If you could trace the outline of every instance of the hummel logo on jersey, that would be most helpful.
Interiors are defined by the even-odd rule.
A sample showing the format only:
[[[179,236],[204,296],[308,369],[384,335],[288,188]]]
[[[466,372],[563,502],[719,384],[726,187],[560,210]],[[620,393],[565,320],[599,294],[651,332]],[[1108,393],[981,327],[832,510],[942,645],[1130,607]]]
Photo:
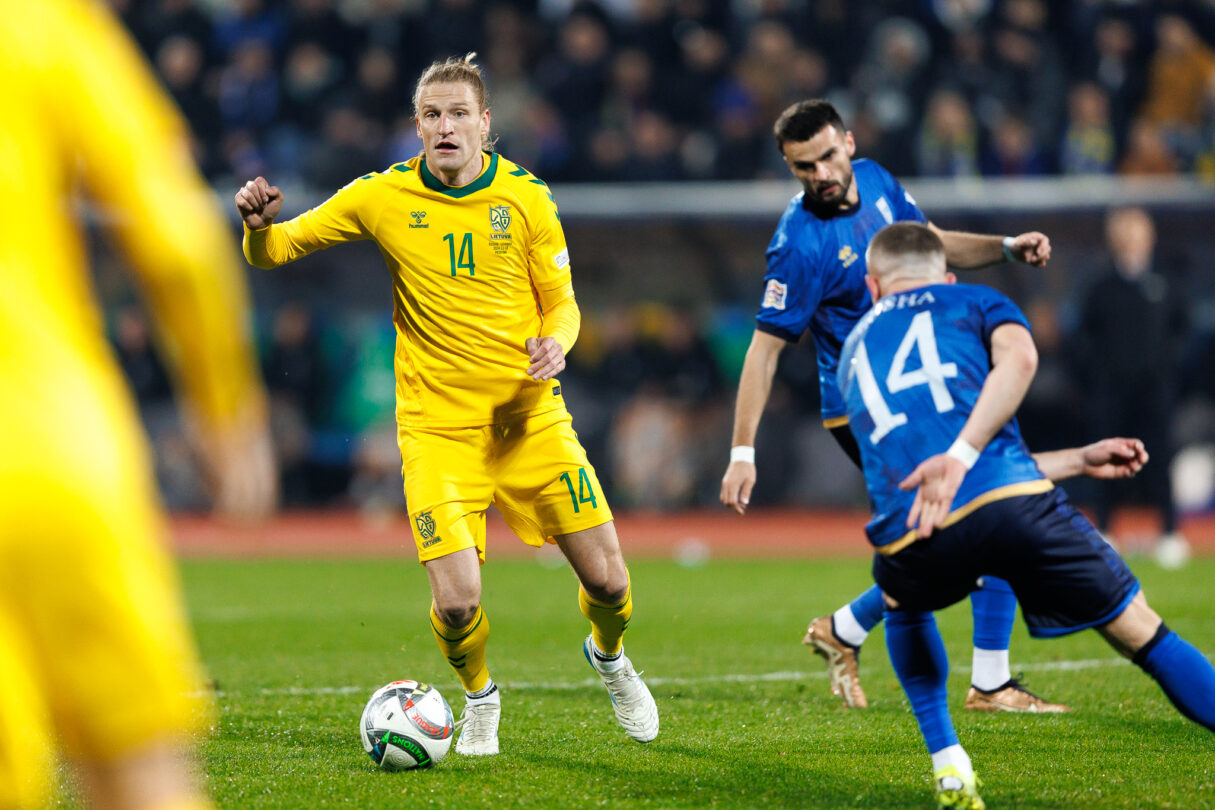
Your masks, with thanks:
[[[407,226],[412,229],[417,228],[429,228],[429,223],[423,224],[423,219],[427,216],[427,211],[410,211],[411,215],[415,223]]]
[[[858,254],[854,252],[851,246],[846,245],[839,250],[838,257],[846,269],[861,257]]]

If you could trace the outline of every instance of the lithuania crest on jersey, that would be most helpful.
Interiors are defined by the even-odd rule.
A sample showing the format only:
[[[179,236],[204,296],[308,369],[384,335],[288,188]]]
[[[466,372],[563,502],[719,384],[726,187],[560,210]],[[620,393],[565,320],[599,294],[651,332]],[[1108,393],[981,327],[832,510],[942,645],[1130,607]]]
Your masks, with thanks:
[[[436,525],[431,511],[426,511],[416,516],[415,520],[419,533],[423,540],[428,540],[434,536]]]
[[[493,231],[500,233],[506,233],[509,229],[511,221],[511,216],[510,207],[505,205],[499,206],[490,205],[489,209],[490,215],[490,221]]]

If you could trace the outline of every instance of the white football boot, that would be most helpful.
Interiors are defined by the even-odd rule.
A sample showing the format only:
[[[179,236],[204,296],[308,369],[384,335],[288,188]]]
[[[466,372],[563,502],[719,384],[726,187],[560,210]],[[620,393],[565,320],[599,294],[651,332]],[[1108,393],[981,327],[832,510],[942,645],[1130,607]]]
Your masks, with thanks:
[[[498,730],[501,712],[499,693],[495,690],[494,695],[495,700],[466,704],[460,720],[456,725],[462,730],[455,744],[456,753],[471,756],[495,755],[499,753]]]
[[[592,637],[588,635],[583,646],[584,654],[590,664],[603,681],[611,699],[617,720],[628,736],[639,742],[645,743],[656,739],[659,729],[659,718],[656,704],[649,690],[627,657],[622,654],[619,668],[612,672],[604,672],[594,657]]]

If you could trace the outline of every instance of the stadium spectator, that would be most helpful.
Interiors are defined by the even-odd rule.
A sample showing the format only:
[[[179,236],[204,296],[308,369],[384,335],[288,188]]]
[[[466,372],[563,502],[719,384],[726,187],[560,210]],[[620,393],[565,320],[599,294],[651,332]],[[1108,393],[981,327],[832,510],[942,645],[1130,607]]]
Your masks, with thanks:
[[[1158,127],[1172,148],[1185,160],[1195,154],[1198,130],[1202,122],[1204,101],[1209,83],[1215,78],[1215,53],[1182,17],[1170,13],[1159,18],[1156,27],[1158,45],[1149,63],[1147,92],[1141,114],[1144,119]]]
[[[1111,118],[1109,100],[1105,90],[1096,82],[1077,82],[1069,91],[1068,118],[1064,128],[1059,153],[1059,166],[1061,173],[1069,175],[1109,174],[1114,170],[1117,143],[1115,129]]]
[[[380,168],[380,152],[375,148],[377,124],[365,117],[352,101],[327,108],[322,127],[322,139],[305,155],[301,169],[301,177],[312,186],[327,190],[335,190],[349,182],[351,171],[371,172]]]
[[[1146,72],[1142,64],[1148,56],[1144,38],[1128,20],[1112,16],[1101,19],[1095,28],[1092,44],[1093,55],[1091,60],[1081,68],[1081,76],[1091,79],[1101,85],[1110,99],[1112,121],[1115,129],[1118,155],[1122,153],[1127,135],[1146,91]]]
[[[609,83],[611,56],[611,39],[606,23],[597,15],[585,10],[580,10],[564,20],[557,33],[557,49],[540,63],[535,74],[540,88],[556,114],[565,119],[566,127],[574,143],[581,145],[594,129]]]
[[[286,28],[278,9],[264,0],[236,0],[231,4],[223,4],[215,18],[213,30],[214,43],[221,57],[228,58],[236,55],[241,48],[251,43],[255,43],[269,50],[271,54],[278,54],[286,42]]]
[[[271,407],[271,424],[279,463],[282,499],[286,506],[299,506],[318,501],[322,492],[311,482],[314,426],[323,422],[324,392],[328,384],[316,326],[308,309],[300,303],[288,303],[275,313],[265,358],[264,371]]]
[[[203,52],[205,65],[211,65],[213,22],[198,6],[194,0],[155,0],[144,4],[144,8],[131,27],[144,50],[154,53],[170,38],[183,37],[199,44]],[[204,122],[195,122],[191,117],[191,123],[197,126]]]
[[[930,96],[917,142],[917,173],[923,176],[940,177],[973,177],[978,175],[978,128],[965,97],[951,90],[938,90]]]
[[[114,345],[119,363],[141,409],[157,407],[171,401],[171,389],[167,373],[154,346],[147,321],[141,309],[134,305],[122,309],[116,316],[114,326]]]
[[[1006,114],[994,127],[982,160],[983,174],[987,176],[1006,177],[1036,176],[1046,174],[1048,169],[1048,159],[1043,149],[1036,140],[1035,130],[1023,117],[1013,114]]]
[[[309,42],[334,59],[341,65],[352,65],[359,50],[360,34],[336,8],[334,0],[291,0],[286,9],[286,41],[290,47]]]
[[[996,69],[1000,83],[998,94],[1002,108],[996,120],[983,122],[988,126],[997,127],[1004,116],[1020,113],[1033,130],[1034,140],[1039,143],[1054,143],[1062,117],[1067,83],[1062,62],[1056,45],[1048,31],[1049,13],[1044,0],[1007,0],[999,6],[1000,19],[992,35]]]
[[[290,46],[283,71],[281,92],[282,102],[281,113],[277,122],[295,128],[296,136],[302,139],[314,138],[320,126],[327,104],[334,96],[344,77],[343,66],[338,58],[315,41],[305,40]]]
[[[1161,536],[1156,545],[1158,561],[1176,567],[1188,558],[1188,544],[1179,531],[1169,472],[1173,451],[1170,425],[1179,383],[1178,373],[1187,327],[1185,297],[1178,269],[1157,253],[1155,224],[1151,216],[1141,208],[1111,209],[1104,224],[1111,265],[1085,296],[1077,337],[1081,343],[1091,435],[1132,435],[1142,437],[1153,462],[1136,481],[1160,520]],[[1099,530],[1108,535],[1114,503],[1125,500],[1127,484],[1101,488],[1097,494],[1095,522]]]
[[[1158,125],[1147,120],[1139,120],[1131,127],[1123,156],[1118,164],[1118,172],[1123,175],[1136,176],[1158,176],[1175,175],[1180,172],[1182,165],[1178,156],[1170,146],[1163,130]]]
[[[868,42],[866,57],[854,75],[851,86],[864,100],[864,111],[876,126],[882,141],[903,145],[912,141],[926,92],[931,53],[930,41],[927,34],[919,24],[907,18],[891,17],[883,21],[873,29]],[[914,169],[906,149],[891,149],[869,154],[881,154],[892,172],[900,174]],[[777,111],[767,119],[774,120]]]
[[[226,130],[246,130],[261,134],[278,119],[280,95],[278,74],[274,70],[273,51],[263,40],[248,39],[235,46],[230,63],[225,67],[220,75],[218,101],[220,114]]]
[[[202,167],[209,167],[214,158],[209,148],[220,131],[218,124],[218,112],[215,101],[207,92],[205,84],[205,52],[199,41],[184,35],[173,35],[163,38],[157,48],[155,62],[160,78],[187,120],[197,123],[192,127],[191,142],[196,160]]]
[[[924,128],[930,90],[955,89],[968,101],[983,141],[1010,114],[1021,115],[1053,170],[1065,171],[1053,151],[1066,142],[1067,87],[1079,80],[1094,81],[1107,92],[1118,160],[1132,119],[1142,105],[1153,26],[1159,21],[1160,45],[1154,54],[1165,78],[1156,83],[1149,114],[1185,167],[1203,146],[1196,142],[1192,111],[1183,128],[1156,119],[1163,100],[1184,94],[1193,102],[1210,44],[1167,6],[1055,8],[1041,0],[965,4],[965,11],[914,3],[843,2],[673,3],[658,0],[636,3],[498,3],[485,8],[469,0],[418,3],[401,0],[308,0],[282,5],[256,0],[204,5],[192,0],[146,0],[124,3],[126,17],[152,56],[169,37],[186,36],[203,51],[202,88],[212,98],[221,84],[228,132],[248,129],[246,151],[265,156],[280,174],[295,172],[302,133],[283,133],[260,118],[273,113],[273,82],[282,86],[282,118],[320,125],[328,105],[355,102],[383,126],[370,145],[378,154],[397,154],[392,76],[419,70],[439,51],[483,49],[492,70],[510,73],[501,77],[504,145],[526,148],[520,135],[521,99],[538,93],[554,106],[542,120],[563,130],[572,146],[572,161],[549,175],[562,180],[619,180],[624,166],[594,165],[596,153],[613,153],[620,133],[618,89],[612,92],[614,64],[637,70],[643,53],[649,62],[648,90],[631,102],[673,122],[681,143],[683,172],[693,177],[778,177],[782,167],[714,158],[715,150],[737,152],[747,140],[743,111],[752,107],[762,122],[799,97],[831,96],[847,113],[866,150],[899,171],[917,171],[905,143]],[[233,153],[202,104],[186,105],[209,155]],[[270,76],[248,76],[251,61],[265,63],[248,48],[269,50]],[[212,159],[206,168],[221,174],[228,164]]]

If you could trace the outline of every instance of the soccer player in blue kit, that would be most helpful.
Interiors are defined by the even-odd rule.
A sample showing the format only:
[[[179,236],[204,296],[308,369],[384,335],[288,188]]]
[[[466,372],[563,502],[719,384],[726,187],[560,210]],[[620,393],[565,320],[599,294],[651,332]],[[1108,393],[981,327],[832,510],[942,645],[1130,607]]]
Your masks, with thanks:
[[[938,806],[983,810],[971,764],[954,731],[945,699],[948,659],[932,613],[959,601],[974,589],[978,577],[995,573],[1012,585],[1031,636],[1049,639],[1093,627],[1116,649],[1154,678],[1183,715],[1215,732],[1215,669],[1203,654],[1168,628],[1147,603],[1136,578],[1113,549],[1042,472],[1022,440],[1014,416],[1036,371],[1037,355],[1025,317],[1007,297],[985,286],[955,284],[946,267],[944,244],[928,226],[900,222],[880,231],[868,245],[866,284],[875,304],[849,335],[840,355],[837,380],[852,433],[859,446],[873,515],[865,530],[876,551],[872,570],[886,602],[886,638],[892,664],[910,702],[933,761]],[[1145,457],[1127,461],[1137,468]]]
[[[721,502],[743,515],[756,479],[754,441],[781,351],[809,328],[817,350],[823,423],[859,468],[860,459],[834,378],[843,339],[873,303],[863,281],[866,272],[865,251],[871,237],[884,226],[897,221],[928,222],[911,197],[883,167],[867,159],[852,160],[856,144],[835,109],[826,101],[809,99],[787,108],[773,127],[777,143],[793,175],[805,188],[787,206],[767,251],[768,266],[762,304],[739,384],[729,466],[722,480]],[[973,596],[974,634],[972,685],[965,704],[968,709],[995,711],[1061,712],[1068,707],[1048,702],[1024,689],[1011,675],[1008,650],[1017,601],[1005,582],[989,577]],[[868,705],[859,680],[857,654],[869,631],[883,618],[880,590],[875,585],[833,614],[813,620],[803,641],[828,660],[832,691],[849,707],[862,708]],[[1010,260],[1043,267],[1051,255],[1049,238],[1034,231],[1010,238],[942,230],[927,224],[943,241],[950,266],[972,269]]]

